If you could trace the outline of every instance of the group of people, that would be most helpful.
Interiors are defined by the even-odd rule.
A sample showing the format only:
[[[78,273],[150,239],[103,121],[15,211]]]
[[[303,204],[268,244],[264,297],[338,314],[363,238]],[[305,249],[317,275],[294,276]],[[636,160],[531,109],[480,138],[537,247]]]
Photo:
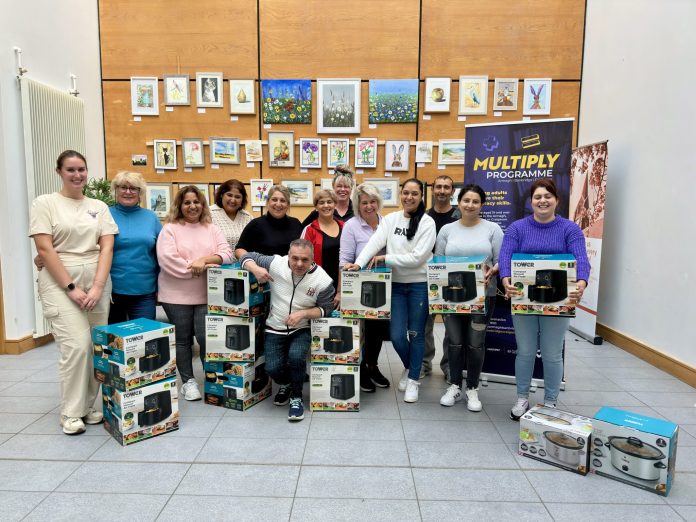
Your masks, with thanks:
[[[247,193],[243,183],[232,178],[218,187],[213,206],[194,184],[180,187],[162,226],[153,212],[139,205],[146,185],[140,173],[119,172],[111,182],[117,204],[111,207],[83,195],[88,173],[85,156],[69,149],[58,157],[56,171],[64,184],[59,192],[37,197],[32,206],[29,234],[36,244],[39,292],[43,310],[58,346],[62,397],[60,422],[66,434],[84,433],[86,424],[102,423],[102,413],[93,408],[99,385],[92,375],[90,327],[144,317],[154,319],[158,302],[175,328],[177,366],[182,382],[183,399],[201,400],[192,365],[194,337],[199,345],[201,361],[205,358],[206,268],[238,261],[260,281],[271,284],[271,304],[265,327],[266,370],[277,385],[274,405],[289,405],[288,420],[297,421],[304,417],[302,394],[310,341],[309,328],[311,319],[327,316],[340,305],[340,272],[384,265],[392,269],[391,320],[366,320],[359,387],[368,394],[391,385],[379,369],[378,361],[383,341],[391,341],[405,368],[397,386],[407,402],[417,402],[421,377],[429,373],[434,355],[433,318],[428,312],[426,267],[433,254],[452,256],[486,255],[491,261],[486,276],[486,315],[446,315],[442,367],[449,384],[439,403],[447,407],[463,399],[471,412],[483,409],[477,391],[485,354],[484,337],[494,306],[499,274],[505,294],[510,298],[518,292],[509,280],[512,253],[572,253],[577,260],[578,285],[569,297],[580,300],[590,274],[583,234],[573,222],[554,214],[559,198],[553,181],[544,178],[533,183],[530,195],[533,214],[512,224],[504,235],[499,226],[480,217],[487,195],[478,185],[467,185],[459,191],[457,207],[452,206],[453,180],[443,175],[434,180],[435,205],[426,213],[423,182],[413,177],[403,183],[400,195],[402,209],[382,217],[382,197],[376,186],[366,183],[356,186],[348,167],[337,167],[332,190],[319,190],[314,196],[315,209],[303,223],[288,214],[291,196],[284,185],[269,188],[265,214],[255,219],[246,211]],[[517,341],[516,372],[518,398],[510,413],[517,420],[529,407],[528,399],[535,354],[540,347],[544,366],[545,404],[555,406],[562,376],[562,346],[569,319],[555,317],[513,316]]]

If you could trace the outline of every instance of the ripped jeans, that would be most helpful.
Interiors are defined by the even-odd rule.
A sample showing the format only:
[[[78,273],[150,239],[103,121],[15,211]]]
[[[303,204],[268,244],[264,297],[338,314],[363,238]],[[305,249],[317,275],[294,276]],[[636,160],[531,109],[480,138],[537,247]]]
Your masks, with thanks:
[[[408,377],[413,380],[419,380],[425,345],[425,325],[428,315],[427,282],[409,283],[400,283],[392,282],[392,291],[390,331],[391,341],[405,368],[409,370]]]
[[[445,316],[445,327],[450,340],[448,348],[450,371],[450,382],[462,387],[462,372],[465,367],[467,371],[466,388],[478,388],[480,375],[484,361],[486,328],[492,315],[495,304],[495,296],[486,296],[486,315],[457,315],[453,314]]]

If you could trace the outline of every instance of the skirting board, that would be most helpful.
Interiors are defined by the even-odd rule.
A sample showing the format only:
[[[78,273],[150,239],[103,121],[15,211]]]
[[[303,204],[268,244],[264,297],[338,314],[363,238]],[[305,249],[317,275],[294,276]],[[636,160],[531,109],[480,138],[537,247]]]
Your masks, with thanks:
[[[602,336],[605,340],[645,361],[654,366],[668,373],[693,387],[696,387],[696,369],[680,360],[665,354],[652,347],[632,338],[605,325],[598,323],[596,328],[597,334]]]
[[[21,339],[13,340],[5,339],[4,341],[0,338],[0,354],[11,354],[18,355],[53,341],[53,336],[50,334],[36,338],[32,336],[27,336]]]

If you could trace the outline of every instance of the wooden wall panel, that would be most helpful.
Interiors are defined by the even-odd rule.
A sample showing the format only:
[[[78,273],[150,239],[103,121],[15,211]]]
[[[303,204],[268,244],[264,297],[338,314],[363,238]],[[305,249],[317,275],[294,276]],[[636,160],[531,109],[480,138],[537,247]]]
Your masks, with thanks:
[[[420,2],[416,0],[352,0],[348,2],[317,0],[259,0],[261,78],[414,78],[418,76]]]
[[[197,71],[223,72],[226,78],[256,78],[258,74],[257,0],[199,0],[195,2],[184,0],[155,1],[145,2],[138,0],[99,0],[102,71],[102,79],[126,79],[132,76],[161,76],[165,74],[186,73],[194,76]]]
[[[462,1],[422,0],[421,76],[450,76],[486,74],[490,77],[551,77],[555,79],[580,80],[583,46],[585,0],[474,0]]]

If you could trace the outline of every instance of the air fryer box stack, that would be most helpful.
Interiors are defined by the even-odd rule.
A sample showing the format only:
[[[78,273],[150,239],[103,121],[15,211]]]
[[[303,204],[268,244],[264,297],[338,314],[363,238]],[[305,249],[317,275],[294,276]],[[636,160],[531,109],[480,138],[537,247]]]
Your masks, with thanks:
[[[264,357],[260,356],[252,363],[237,363],[217,361],[209,361],[204,364],[205,381],[204,386],[204,399],[207,404],[224,407],[240,411],[244,411],[271,395],[271,380],[265,371]]]
[[[208,295],[208,313],[212,314],[245,317],[264,315],[266,310],[266,301],[264,293],[266,289],[266,285],[259,284],[252,273],[242,269],[239,263],[224,265],[207,269]]]
[[[102,385],[102,394],[105,429],[123,446],[131,444],[178,429],[179,423],[178,395],[175,376],[166,380],[133,390],[123,391],[106,384]]]
[[[590,471],[595,474],[614,479],[664,496],[668,496],[674,477],[679,426],[671,422],[608,407],[603,407],[598,411],[593,420],[594,427],[592,449],[590,460]]]
[[[364,340],[364,321],[359,319],[346,319],[338,317],[325,317],[311,321],[311,337],[310,354],[312,363],[353,364],[359,364]]]
[[[571,254],[531,254],[517,253],[512,256],[511,284],[519,290],[519,296],[513,297],[511,306],[513,314],[524,314],[575,317],[576,305],[568,297],[569,293],[575,290],[577,281],[576,276],[576,260]]]
[[[342,318],[373,319],[391,319],[391,269],[386,267],[356,271],[341,271],[341,294],[340,313]]]
[[[518,448],[518,453],[523,456],[547,463],[585,476],[589,469],[590,442],[592,431],[592,419],[553,408],[541,406],[536,406],[523,415],[520,421],[520,432]]]
[[[147,319],[138,319],[133,321],[110,325],[93,327],[92,332],[94,373],[98,381],[122,391],[129,391],[176,376],[176,354],[174,326],[164,323]]]
[[[360,402],[360,365],[326,364],[312,363],[310,370],[310,407],[312,411],[338,411],[355,412],[359,411]]]
[[[263,317],[243,317],[207,315],[205,324],[206,346],[206,361],[241,362],[253,362],[263,353],[264,331],[265,322]]]
[[[428,297],[430,314],[485,314],[485,287],[484,278],[488,256],[463,256],[459,257],[445,256],[434,256],[427,266]]]

